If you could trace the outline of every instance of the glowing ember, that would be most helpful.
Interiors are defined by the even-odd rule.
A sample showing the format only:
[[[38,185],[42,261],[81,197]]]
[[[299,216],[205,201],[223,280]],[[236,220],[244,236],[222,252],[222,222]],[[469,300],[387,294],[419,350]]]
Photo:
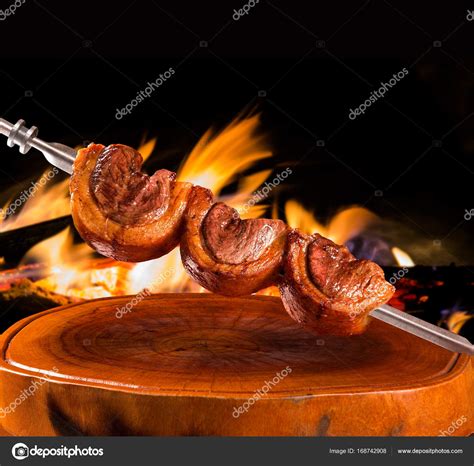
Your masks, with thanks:
[[[129,265],[113,261],[105,260],[106,267],[96,261],[94,251],[84,243],[73,245],[73,236],[69,228],[39,243],[29,250],[21,263],[35,262],[45,264],[47,276],[41,280],[35,281],[37,285],[60,294],[85,298],[95,298],[123,294],[128,282]]]

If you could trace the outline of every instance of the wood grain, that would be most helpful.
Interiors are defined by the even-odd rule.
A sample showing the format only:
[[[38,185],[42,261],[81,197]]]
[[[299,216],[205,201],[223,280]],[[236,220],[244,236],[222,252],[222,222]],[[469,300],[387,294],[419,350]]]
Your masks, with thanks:
[[[1,415],[3,428],[13,435],[417,435],[439,435],[459,419],[465,419],[451,435],[466,435],[474,431],[474,369],[469,356],[454,354],[378,321],[373,322],[365,334],[352,337],[318,337],[301,328],[287,316],[278,298],[264,297],[226,298],[208,294],[162,294],[145,298],[118,320],[116,311],[131,301],[131,297],[109,298],[59,308],[26,318],[6,331],[1,340],[0,402],[2,407],[14,406],[14,411]],[[267,392],[240,414],[234,411],[267,385]],[[37,386],[34,393],[16,406],[14,400],[33,385]],[[284,368],[292,370],[285,376]]]

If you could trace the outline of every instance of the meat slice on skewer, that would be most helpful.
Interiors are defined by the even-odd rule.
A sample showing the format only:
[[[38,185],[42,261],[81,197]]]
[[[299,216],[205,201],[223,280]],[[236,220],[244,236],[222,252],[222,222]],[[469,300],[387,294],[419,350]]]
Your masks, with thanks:
[[[279,220],[261,219],[241,220],[236,210],[220,202],[215,203],[212,192],[196,185],[193,189],[185,216],[185,225],[180,247],[183,265],[192,278],[207,290],[224,295],[235,296],[250,294],[278,282],[286,242],[287,228],[286,224]]]
[[[143,160],[138,152],[127,146],[116,144],[107,147],[97,144],[92,144],[79,151],[74,163],[74,168],[70,185],[72,214],[75,226],[84,240],[101,254],[118,260],[137,262],[159,257],[169,252],[179,243],[183,224],[183,214],[186,208],[192,184],[175,181],[175,173],[165,170],[159,170],[150,177],[141,171]]]
[[[340,246],[317,234],[307,236],[294,229],[288,235],[287,253],[284,262],[284,278],[280,285],[282,300],[286,310],[296,321],[318,334],[349,335],[363,333],[369,321],[368,313],[391,298],[395,288],[385,280],[383,270],[376,264],[368,260],[357,260],[345,246]]]
[[[92,144],[85,149],[80,150],[75,161],[70,185],[72,212],[75,225],[84,240],[101,254],[119,260],[135,262],[153,259],[166,254],[180,243],[182,263],[194,280],[209,291],[229,296],[248,295],[274,284],[279,284],[282,298],[286,310],[296,321],[320,334],[347,335],[362,333],[367,325],[369,312],[390,298],[395,288],[385,281],[382,269],[372,261],[355,259],[348,250],[317,234],[308,236],[289,228],[282,220],[259,219],[242,220],[235,209],[215,200],[210,190],[184,182],[175,182],[175,173],[160,169],[150,177],[141,171],[143,161],[141,155],[132,148],[119,144],[107,146]]]

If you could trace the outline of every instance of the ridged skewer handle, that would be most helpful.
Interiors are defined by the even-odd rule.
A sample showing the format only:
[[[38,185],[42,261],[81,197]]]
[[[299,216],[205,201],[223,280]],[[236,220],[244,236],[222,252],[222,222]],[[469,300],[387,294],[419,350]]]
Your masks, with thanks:
[[[15,145],[19,146],[20,153],[25,154],[33,147],[43,153],[44,157],[54,166],[67,173],[72,175],[73,164],[76,154],[76,150],[63,144],[45,142],[37,137],[38,129],[34,126],[28,129],[25,125],[25,121],[20,119],[14,124],[0,118],[0,133],[7,137],[7,146],[12,147]]]

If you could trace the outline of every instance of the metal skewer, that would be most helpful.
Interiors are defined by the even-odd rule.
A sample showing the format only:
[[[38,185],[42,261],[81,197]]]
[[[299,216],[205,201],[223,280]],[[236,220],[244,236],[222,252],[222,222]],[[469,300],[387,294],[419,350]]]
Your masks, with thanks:
[[[370,316],[376,318],[394,326],[453,352],[464,353],[474,356],[474,345],[469,342],[466,338],[427,322],[407,313],[401,311],[391,306],[385,304],[370,312]]]
[[[453,352],[474,355],[474,346],[466,338],[436,326],[404,312],[398,310],[388,305],[383,305],[369,313],[371,316],[419,337]],[[21,153],[26,154],[33,147],[41,151],[50,164],[72,175],[74,160],[76,156],[76,150],[62,144],[45,142],[37,137],[38,131],[37,127],[26,128],[24,120],[20,120],[14,125],[5,120],[0,118],[0,133],[8,137],[7,144],[10,148],[17,144]]]
[[[76,151],[65,145],[57,143],[49,143],[42,140],[37,137],[38,129],[33,126],[29,129],[25,128],[25,120],[20,120],[14,125],[7,121],[0,118],[0,133],[8,137],[7,144],[10,148],[18,144],[20,153],[25,154],[33,147],[43,153],[44,157],[48,160],[49,163],[67,173],[72,174],[74,160],[76,156]]]

